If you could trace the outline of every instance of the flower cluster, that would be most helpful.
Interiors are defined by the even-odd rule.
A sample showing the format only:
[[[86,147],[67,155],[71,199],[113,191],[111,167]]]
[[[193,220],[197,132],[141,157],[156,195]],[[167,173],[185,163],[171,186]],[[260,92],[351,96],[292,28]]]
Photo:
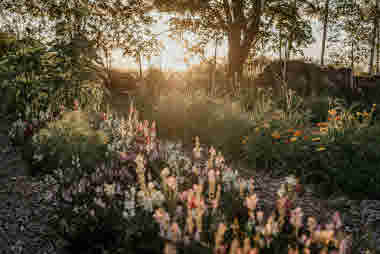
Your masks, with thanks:
[[[73,212],[86,214],[87,218],[97,218],[104,210],[114,209],[121,200],[121,219],[130,220],[137,216],[136,209],[141,208],[152,215],[159,228],[160,237],[187,244],[196,241],[212,248],[215,253],[247,254],[260,253],[262,249],[276,248],[278,242],[289,241],[284,249],[278,250],[290,253],[332,253],[331,245],[342,253],[347,250],[347,239],[343,232],[339,213],[335,213],[331,223],[323,227],[312,217],[307,218],[307,222],[304,226],[304,214],[301,208],[292,206],[302,186],[294,176],[288,177],[277,193],[279,197],[276,203],[276,210],[265,220],[264,212],[257,209],[260,198],[256,192],[254,179],[243,179],[237,172],[226,165],[223,155],[212,147],[208,151],[208,156],[204,168],[200,162],[202,155],[199,137],[195,137],[195,146],[193,150],[193,162],[188,158],[182,158],[185,163],[181,166],[177,161],[181,156],[174,152],[175,146],[169,147],[168,166],[161,170],[159,179],[152,179],[147,168],[147,162],[159,157],[156,127],[154,121],[149,128],[149,121],[138,121],[138,111],[131,105],[129,119],[118,120],[109,116],[104,116],[102,128],[109,131],[111,137],[109,141],[109,152],[118,152],[120,161],[134,161],[138,184],[123,185],[128,174],[128,168],[117,169],[105,164],[101,165],[90,172],[80,175],[81,159],[75,155],[72,159],[72,167],[61,172],[59,179],[61,180],[60,192],[64,201],[73,204]],[[243,202],[243,206],[246,210],[247,219],[235,217],[229,222],[223,212],[230,204],[223,202],[223,196],[229,194]],[[232,238],[228,240],[226,234],[232,234]],[[295,137],[302,134],[294,132]],[[129,151],[135,147],[134,153]]]

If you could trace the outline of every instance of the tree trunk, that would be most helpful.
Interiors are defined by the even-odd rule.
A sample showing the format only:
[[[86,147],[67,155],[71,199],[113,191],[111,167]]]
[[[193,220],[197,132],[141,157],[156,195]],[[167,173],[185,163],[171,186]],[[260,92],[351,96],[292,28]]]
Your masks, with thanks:
[[[372,37],[371,48],[371,52],[369,65],[368,70],[369,75],[372,75],[373,71],[373,66],[375,51],[376,43],[377,25],[377,20],[378,19],[374,18],[373,27]]]
[[[354,41],[352,38],[351,43],[351,68],[353,72],[354,70]]]
[[[377,62],[376,67],[376,73],[379,74],[380,74],[380,25],[378,20],[377,38],[377,55],[376,64]]]
[[[293,41],[294,33],[292,30],[289,35],[288,40],[287,55],[284,57],[286,57],[286,61],[287,61],[291,58],[290,57]],[[293,0],[293,12],[295,16],[297,12],[297,0]]]
[[[322,48],[321,55],[321,66],[325,65],[324,64],[325,45],[326,41],[327,29],[328,18],[329,4],[329,0],[326,0],[325,7],[325,12],[323,28]]]
[[[379,74],[380,74],[380,21],[377,17],[377,22],[376,20],[377,26],[377,39],[376,50],[377,54],[376,65],[376,73]],[[379,0],[377,0],[376,3],[376,8],[380,13],[379,4]]]
[[[212,76],[211,89],[215,89],[216,78],[217,62],[217,53],[218,39],[216,39],[215,43],[214,60],[214,66]]]
[[[138,51],[138,56],[139,70],[139,79],[142,80],[142,58],[140,53]]]
[[[279,44],[280,42],[279,47],[279,60],[282,61],[282,28],[280,25],[279,40]]]
[[[230,39],[229,38],[230,43],[229,48],[229,77],[231,80],[231,85],[233,89],[237,89],[237,85],[240,81],[242,76],[243,65],[248,56],[248,52],[245,51],[247,50],[242,49],[240,45],[240,35],[236,36],[233,32]]]

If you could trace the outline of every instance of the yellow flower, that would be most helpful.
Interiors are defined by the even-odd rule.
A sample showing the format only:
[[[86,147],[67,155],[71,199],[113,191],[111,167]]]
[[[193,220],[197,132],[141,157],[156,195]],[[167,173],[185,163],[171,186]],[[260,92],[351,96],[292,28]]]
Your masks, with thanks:
[[[320,138],[318,136],[317,138],[313,138],[312,140],[313,142],[318,141],[320,141]]]
[[[260,130],[259,126],[258,128],[257,126],[255,129],[256,132],[259,132]]]
[[[275,139],[279,139],[281,137],[279,132],[277,131],[276,131],[272,133],[272,137]]]
[[[321,148],[317,148],[316,151],[323,151],[327,149],[324,147],[319,147]]]
[[[336,112],[337,113],[335,109],[333,110],[329,110],[328,112],[329,114],[334,116],[335,114],[336,116]]]
[[[295,142],[297,139],[297,137],[292,137],[291,139],[290,137],[290,142]]]
[[[356,112],[356,115],[359,116],[363,113],[360,112]]]

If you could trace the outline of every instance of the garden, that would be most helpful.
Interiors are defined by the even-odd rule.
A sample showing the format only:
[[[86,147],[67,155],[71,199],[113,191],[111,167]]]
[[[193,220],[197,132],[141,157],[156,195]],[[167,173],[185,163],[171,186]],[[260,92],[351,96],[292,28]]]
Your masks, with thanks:
[[[14,145],[19,148],[30,167],[30,177],[50,177],[57,187],[55,194],[60,203],[54,212],[55,237],[64,238],[69,244],[67,248],[73,253],[298,253],[346,253],[351,237],[344,232],[339,211],[335,213],[328,225],[322,225],[312,217],[305,218],[302,209],[293,205],[301,195],[302,187],[312,183],[319,196],[326,199],[339,193],[355,200],[378,199],[380,191],[379,154],[379,125],[376,120],[376,103],[346,105],[344,99],[321,96],[310,103],[289,89],[281,99],[273,98],[269,89],[246,88],[231,97],[213,98],[201,89],[173,90],[168,94],[154,93],[141,89],[130,95],[107,93],[90,70],[83,67],[82,59],[73,55],[68,46],[64,45],[48,50],[33,44],[23,55],[10,53],[1,59],[1,84],[3,117],[14,123],[8,133]],[[249,170],[265,170],[274,175],[288,176],[278,192],[274,210],[267,214],[257,208],[257,203],[267,197],[255,195],[255,180],[249,176]],[[180,155],[177,150],[178,141],[191,152],[188,157]],[[243,163],[248,170],[240,173],[231,166],[237,161]],[[253,109],[246,111],[245,102],[255,103]]]

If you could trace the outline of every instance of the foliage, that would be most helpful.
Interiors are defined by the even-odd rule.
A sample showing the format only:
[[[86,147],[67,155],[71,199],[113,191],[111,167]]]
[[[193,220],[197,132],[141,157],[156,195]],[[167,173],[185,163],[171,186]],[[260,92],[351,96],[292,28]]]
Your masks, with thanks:
[[[50,123],[33,136],[29,149],[32,153],[28,159],[33,164],[33,174],[37,175],[49,173],[56,169],[61,167],[65,168],[72,164],[72,156],[79,154],[82,158],[82,167],[87,168],[93,168],[103,160],[106,156],[108,137],[104,131],[99,130],[95,130],[90,126],[90,122],[100,122],[96,115],[78,111],[67,112],[62,115],[62,119]]]
[[[353,112],[354,106],[348,109],[337,106],[331,110],[326,125],[318,123],[319,131],[315,128],[311,129],[294,125],[289,127],[277,120],[257,124],[254,132],[247,136],[244,140],[247,162],[255,168],[272,168],[280,172],[294,173],[306,182],[320,185],[319,192],[328,196],[335,192],[342,191],[348,195],[360,199],[366,197],[377,198],[379,187],[376,181],[378,176],[376,167],[377,161],[376,134],[378,130],[377,126],[369,127],[374,112],[372,108],[370,113]],[[363,114],[363,118],[357,118],[354,114]],[[329,103],[330,109],[333,104]],[[336,110],[342,113],[337,114]]]
[[[11,100],[16,107],[12,111],[4,112],[11,115],[15,120],[20,114],[23,119],[29,118],[39,118],[39,115],[26,116],[27,108],[32,108],[31,112],[49,111],[59,112],[58,104],[66,106],[73,103],[72,97],[80,98],[80,104],[97,104],[101,102],[102,96],[102,90],[98,87],[92,85],[89,81],[93,79],[92,74],[76,60],[72,58],[72,48],[79,48],[78,43],[59,44],[49,49],[43,46],[35,46],[35,39],[27,38],[14,42],[19,45],[19,50],[7,53],[2,59],[3,64],[0,73],[3,81],[1,84],[3,90],[8,91],[15,91],[11,95],[15,96]],[[63,74],[61,72],[71,74]]]
[[[185,40],[185,46],[192,52],[202,55],[204,47],[210,41],[219,40],[226,37],[228,40],[229,54],[228,52],[229,66],[229,73],[232,78],[232,73],[238,73],[240,79],[243,68],[243,66],[252,48],[256,48],[259,43],[265,44],[270,41],[270,26],[272,26],[274,17],[280,17],[283,23],[288,22],[293,31],[299,45],[306,41],[310,40],[310,24],[302,19],[299,15],[289,15],[294,11],[294,7],[286,1],[237,1],[235,6],[229,5],[231,3],[211,0],[207,1],[176,1],[156,0],[154,2],[158,9],[163,11],[184,13],[184,15],[171,18],[170,24],[173,28],[173,34],[182,40],[184,32],[190,32],[200,38],[200,42],[192,46],[187,46],[192,42]],[[297,8],[309,11],[314,7],[309,1],[297,1]]]

